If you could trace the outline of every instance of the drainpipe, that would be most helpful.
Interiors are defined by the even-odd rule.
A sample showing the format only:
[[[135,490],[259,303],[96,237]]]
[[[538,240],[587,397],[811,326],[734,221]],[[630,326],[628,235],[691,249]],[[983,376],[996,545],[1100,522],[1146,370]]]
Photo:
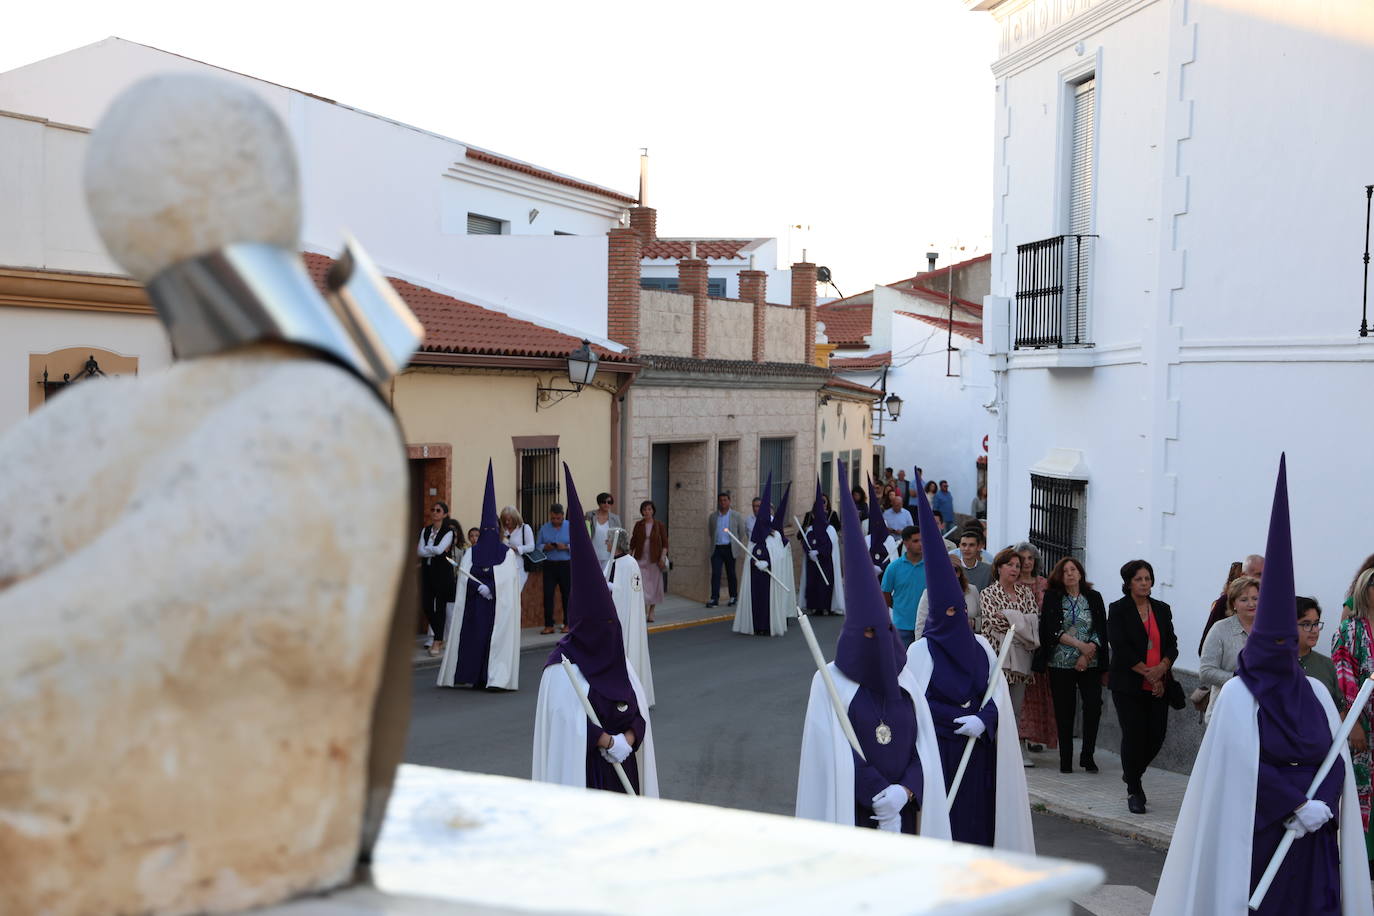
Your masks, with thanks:
[[[626,399],[627,393],[635,378],[635,372],[630,372],[624,376],[613,395],[611,409],[610,451],[611,455],[611,481],[615,489],[617,499],[623,504],[629,498],[626,491],[627,480],[626,463],[628,451],[628,442],[626,434],[629,417],[629,405]]]

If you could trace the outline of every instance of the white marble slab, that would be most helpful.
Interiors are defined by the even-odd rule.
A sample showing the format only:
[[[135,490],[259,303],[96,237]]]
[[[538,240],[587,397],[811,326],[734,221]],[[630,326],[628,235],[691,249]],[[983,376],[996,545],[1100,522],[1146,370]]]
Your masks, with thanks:
[[[1068,914],[1072,897],[1086,895],[1104,879],[1096,866],[992,852],[988,849],[695,804],[639,799],[485,775],[406,765],[401,770],[374,863],[375,888],[356,889],[328,898],[300,902],[268,911],[276,916],[395,916],[402,914],[572,913],[700,914],[705,913],[839,913],[1044,914]]]

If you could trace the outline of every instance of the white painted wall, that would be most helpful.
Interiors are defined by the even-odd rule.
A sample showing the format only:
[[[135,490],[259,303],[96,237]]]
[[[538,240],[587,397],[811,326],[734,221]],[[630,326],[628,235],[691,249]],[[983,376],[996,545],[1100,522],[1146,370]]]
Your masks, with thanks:
[[[1119,595],[1118,567],[1138,555],[1151,560],[1159,576],[1155,595],[1174,605],[1183,668],[1194,668],[1203,619],[1231,561],[1263,550],[1278,453],[1288,451],[1298,591],[1316,596],[1333,622],[1353,571],[1374,546],[1368,521],[1374,502],[1363,479],[1374,437],[1367,422],[1374,338],[1358,338],[1365,184],[1374,181],[1368,155],[1374,131],[1356,87],[1374,81],[1374,8],[1356,0],[1185,3],[1101,0],[1061,22],[1061,11],[1038,21],[1061,24],[1033,40],[1012,39],[998,64],[993,277],[985,322],[989,343],[1005,342],[1006,300],[1016,294],[1015,245],[1062,232],[1060,157],[1064,78],[1087,61],[1098,69],[1098,130],[1092,335],[1098,345],[1085,368],[1051,368],[1055,355],[1022,351],[1002,360],[999,422],[990,469],[991,538],[1000,543],[1024,536],[1028,520],[1029,469],[1053,447],[1081,449],[1088,471],[1087,568],[1109,600]],[[1005,4],[995,15],[1013,14],[1034,17],[1038,2]]]
[[[143,76],[171,70],[212,74],[250,87],[283,116],[295,142],[301,166],[305,203],[303,247],[325,253],[338,252],[345,231],[354,233],[386,272],[581,333],[604,337],[606,330],[606,231],[619,225],[622,205],[604,197],[466,159],[464,144],[371,114],[120,39],[109,39],[0,75],[0,108],[76,125],[93,126],[115,95]],[[79,181],[84,135],[70,132],[70,137],[45,143],[46,208],[66,216],[51,215],[41,253],[27,231],[0,232],[0,263],[61,269],[114,271],[113,265],[91,248]],[[468,211],[507,220],[514,239],[466,236]],[[0,149],[5,160],[18,155],[7,142]],[[23,161],[29,173],[36,164],[31,150]],[[578,237],[553,236],[554,230],[579,233]],[[541,211],[532,224],[527,217],[531,208]],[[14,172],[8,161],[0,176]]]

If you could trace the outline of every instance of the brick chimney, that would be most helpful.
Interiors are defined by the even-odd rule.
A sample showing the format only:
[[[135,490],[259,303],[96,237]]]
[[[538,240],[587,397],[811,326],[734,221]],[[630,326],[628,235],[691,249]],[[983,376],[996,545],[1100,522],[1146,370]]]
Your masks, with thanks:
[[[626,346],[633,353],[639,351],[641,236],[634,228],[619,228],[608,231],[608,337]]]
[[[817,289],[817,265],[810,262],[798,262],[791,265],[791,306],[805,308],[805,322],[803,356],[799,361],[809,363],[813,361],[813,355],[816,325]]]
[[[687,258],[678,260],[679,292],[693,296],[692,357],[703,360],[706,356],[708,299],[708,261],[697,258]]]
[[[633,207],[629,210],[630,220],[630,228],[637,233],[645,243],[652,242],[657,238],[656,220],[657,210],[651,207],[641,205]]]
[[[750,269],[738,273],[740,298],[753,303],[752,359],[756,362],[764,362],[765,349],[766,315],[766,290],[767,272]]]

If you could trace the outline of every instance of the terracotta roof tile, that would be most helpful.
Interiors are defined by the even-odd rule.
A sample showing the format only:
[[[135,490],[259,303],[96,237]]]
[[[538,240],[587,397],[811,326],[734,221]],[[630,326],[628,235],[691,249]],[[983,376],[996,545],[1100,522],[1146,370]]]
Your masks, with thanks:
[[[913,295],[942,307],[947,307],[950,298],[946,292],[919,284],[912,283],[907,285],[893,285],[892,288],[909,295]],[[965,316],[974,320],[981,321],[983,310],[980,304],[956,296],[953,301],[956,307],[956,313],[963,312]]]
[[[644,244],[641,253],[642,259],[666,259],[679,260],[691,257],[691,246],[695,241],[697,258],[728,260],[746,258],[740,251],[752,243],[753,239],[736,240],[718,239],[665,239],[659,238]]]
[[[832,370],[851,371],[858,371],[880,369],[891,364],[891,351],[886,351],[865,356],[833,358],[829,361],[829,366]]]
[[[637,199],[606,188],[552,172],[521,162],[492,154],[469,146],[466,150],[466,158],[515,171],[538,178],[570,187],[629,204],[637,204]]]
[[[713,376],[729,375],[750,376],[787,376],[797,378],[820,378],[828,374],[828,369],[804,363],[785,363],[711,359],[700,359],[685,357],[641,354],[637,361],[646,368],[682,372],[690,372]]]
[[[837,388],[868,396],[875,399],[882,397],[883,392],[865,385],[835,376],[831,376],[826,382],[826,387]]]
[[[973,341],[982,342],[982,323],[978,322],[963,321],[956,319],[952,322],[946,319],[900,310],[896,310],[895,314],[916,319],[943,330],[952,326],[953,333]]]
[[[387,278],[424,326],[425,337],[420,350],[428,352],[531,357],[562,358],[582,343],[580,338],[479,306],[394,277]],[[323,291],[326,275],[335,260],[322,254],[304,253],[307,269],[318,287]],[[592,344],[593,350],[601,360],[611,362],[628,362],[628,356]]]
[[[863,346],[865,342],[864,338],[872,333],[872,303],[848,304],[829,303],[817,307],[817,322],[824,322],[826,338],[829,343],[841,346]]]

